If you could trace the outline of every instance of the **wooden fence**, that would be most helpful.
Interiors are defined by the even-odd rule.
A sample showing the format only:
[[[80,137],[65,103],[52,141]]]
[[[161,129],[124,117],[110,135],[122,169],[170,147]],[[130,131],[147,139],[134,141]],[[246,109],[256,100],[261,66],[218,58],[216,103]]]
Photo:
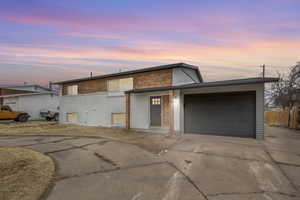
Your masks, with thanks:
[[[266,110],[265,113],[265,123],[271,126],[278,126],[287,127],[291,128],[296,129],[300,128],[299,108],[298,107],[294,107],[290,109],[272,110]]]

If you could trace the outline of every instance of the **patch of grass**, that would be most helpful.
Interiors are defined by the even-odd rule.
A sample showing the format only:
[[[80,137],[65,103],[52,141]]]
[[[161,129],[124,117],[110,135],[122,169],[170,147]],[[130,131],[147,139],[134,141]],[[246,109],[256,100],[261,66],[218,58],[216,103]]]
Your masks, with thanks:
[[[158,153],[163,150],[166,149],[177,141],[178,137],[165,137],[164,135],[155,133],[156,134],[134,131],[131,130],[120,128],[92,127],[92,126],[65,125],[54,122],[46,122],[32,121],[25,123],[21,123],[11,122],[13,123],[0,124],[0,135],[33,135],[68,136],[79,136],[98,137],[111,139],[133,144],[134,144],[144,149],[154,153]]]
[[[47,188],[54,174],[55,170],[55,166],[53,160],[47,156],[37,152],[28,149],[20,148],[10,148],[0,147],[0,200],[36,200],[40,198],[43,193]]]

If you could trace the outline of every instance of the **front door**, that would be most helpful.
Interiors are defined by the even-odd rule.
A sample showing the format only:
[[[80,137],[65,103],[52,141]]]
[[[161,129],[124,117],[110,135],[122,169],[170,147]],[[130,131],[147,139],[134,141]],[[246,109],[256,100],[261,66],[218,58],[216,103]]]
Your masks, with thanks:
[[[157,97],[150,97],[150,122],[151,120],[150,125],[153,126],[161,126],[161,97],[159,96],[155,96]]]

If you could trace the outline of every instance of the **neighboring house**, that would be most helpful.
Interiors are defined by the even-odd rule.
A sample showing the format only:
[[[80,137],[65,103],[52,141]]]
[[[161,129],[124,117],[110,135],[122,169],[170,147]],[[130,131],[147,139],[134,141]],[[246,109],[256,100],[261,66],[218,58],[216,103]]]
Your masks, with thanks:
[[[111,127],[125,127],[134,129],[167,132],[194,133],[259,138],[264,138],[264,83],[278,81],[276,78],[253,78],[211,82],[203,82],[200,72],[198,67],[182,63],[172,64],[135,70],[86,78],[57,82],[60,86],[60,123],[72,123],[82,125],[87,125]]]
[[[38,85],[3,85],[1,86],[0,84],[0,89],[14,90],[23,91],[40,92],[48,92],[53,90],[50,88],[45,87]]]
[[[56,92],[50,91],[46,92],[30,93],[15,94],[5,95],[0,96],[3,100],[3,105],[7,105],[11,107],[13,111],[14,110],[20,110],[24,111],[30,115],[29,121],[30,120],[41,120],[40,111],[44,110],[48,110],[54,112],[58,112],[59,104],[59,96]]]
[[[0,96],[6,95],[19,94],[27,93],[42,92],[46,92],[53,91],[49,88],[44,87],[37,85],[3,85],[1,86],[0,84]],[[4,104],[3,103],[3,98],[0,97],[0,105]]]
[[[59,98],[56,92],[52,91],[50,88],[43,87],[38,85],[13,85],[7,86],[0,86],[0,105],[8,105],[14,110],[21,110],[27,112],[31,116],[29,120],[38,120],[42,119],[40,115],[40,112],[42,109],[47,110],[58,112]]]

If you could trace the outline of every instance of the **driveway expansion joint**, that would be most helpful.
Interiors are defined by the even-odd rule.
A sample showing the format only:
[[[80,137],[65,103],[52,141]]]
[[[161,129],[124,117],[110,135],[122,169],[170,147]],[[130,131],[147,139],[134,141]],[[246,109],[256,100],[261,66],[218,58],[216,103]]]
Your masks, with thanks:
[[[192,179],[181,170],[174,164],[170,162],[166,161],[166,163],[167,163],[172,167],[182,174],[187,180],[190,184],[192,184],[195,189],[207,200],[208,200],[208,198],[206,194],[202,191]]]
[[[131,169],[147,167],[151,166],[164,164],[168,164],[167,160],[162,162],[157,162],[145,164],[139,165],[135,165],[126,167],[110,169],[103,170],[99,170],[91,172],[87,172],[87,173],[73,175],[71,176],[57,177],[56,181],[60,181],[66,179],[79,177],[86,176],[94,174],[107,173],[116,171],[127,170]]]
[[[253,161],[267,163],[271,163],[270,161],[264,160],[252,159],[239,157],[237,156],[232,156],[217,154],[214,153],[202,152],[188,151],[173,149],[169,151],[174,151],[187,153],[202,154],[208,156],[214,156],[226,158],[236,159],[246,161]]]
[[[58,150],[46,152],[44,154],[48,155],[46,154],[52,154],[60,152],[72,150],[77,149],[81,149],[85,150],[85,149],[78,147],[71,147],[69,148]]]
[[[300,165],[296,164],[284,163],[286,162],[273,161],[276,163],[282,165],[284,165],[296,167],[300,167]]]
[[[270,153],[265,145],[264,144],[263,149],[267,154],[275,165],[285,177],[293,188],[294,190],[299,192],[299,189],[298,188],[288,176],[283,169],[282,169],[277,161],[273,159],[272,155]]]
[[[219,193],[211,194],[207,194],[207,196],[212,197],[220,196],[231,195],[243,195],[258,194],[263,194],[268,193],[279,194],[284,196],[293,197],[300,197],[300,196],[293,194],[286,193],[280,192],[269,191],[265,191],[261,190],[263,191],[251,192],[246,192],[244,193],[240,192],[242,193],[237,192],[227,193]]]
[[[94,142],[96,143],[90,143],[82,145],[80,145],[68,144],[74,147],[82,148],[85,150],[88,150],[83,148],[86,147],[92,145],[99,145],[100,146],[105,144],[109,142],[112,142],[108,140],[104,140],[106,141]]]
[[[63,138],[63,139],[52,141],[46,142],[42,142],[38,141],[35,139],[33,140],[37,142],[37,143],[22,145],[19,147],[23,147],[32,146],[45,144],[58,143],[68,140],[72,140],[74,138]]]

